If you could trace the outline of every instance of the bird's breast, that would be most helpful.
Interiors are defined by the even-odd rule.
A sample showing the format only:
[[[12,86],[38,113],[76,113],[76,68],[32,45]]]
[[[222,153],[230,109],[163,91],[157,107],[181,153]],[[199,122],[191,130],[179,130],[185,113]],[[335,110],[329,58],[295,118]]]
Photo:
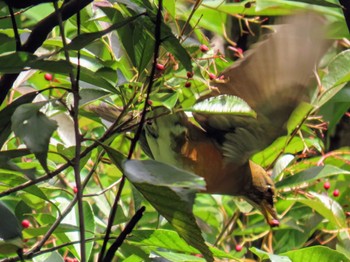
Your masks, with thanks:
[[[188,140],[181,146],[181,156],[182,168],[186,169],[204,178],[206,182],[206,192],[210,193],[219,194],[239,195],[242,190],[246,173],[243,166],[225,161],[220,147],[213,141],[209,138],[197,140]]]

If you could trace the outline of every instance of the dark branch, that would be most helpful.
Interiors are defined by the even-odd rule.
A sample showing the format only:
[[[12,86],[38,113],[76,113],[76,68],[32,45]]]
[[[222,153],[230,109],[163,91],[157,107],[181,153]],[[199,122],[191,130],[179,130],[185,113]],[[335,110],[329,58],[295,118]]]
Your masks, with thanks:
[[[143,206],[137,211],[130,221],[126,226],[124,230],[123,230],[115,241],[111,246],[107,252],[105,257],[103,260],[103,262],[105,262],[112,261],[114,256],[118,249],[122,244],[126,238],[128,234],[130,234],[138,222],[142,217],[144,210],[145,212],[145,207]]]

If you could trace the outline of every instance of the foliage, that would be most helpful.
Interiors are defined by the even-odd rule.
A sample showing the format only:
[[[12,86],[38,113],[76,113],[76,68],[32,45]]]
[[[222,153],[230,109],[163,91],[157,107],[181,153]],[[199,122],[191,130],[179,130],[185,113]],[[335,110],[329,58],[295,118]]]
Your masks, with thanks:
[[[0,218],[10,217],[11,223],[0,223],[0,261],[15,261],[16,247],[20,257],[22,245],[18,221],[29,220],[30,226],[22,229],[24,257],[36,261],[73,261],[73,257],[83,261],[94,261],[102,253],[115,255],[119,261],[150,261],[158,257],[171,261],[237,260],[243,258],[277,261],[350,261],[349,213],[350,149],[345,130],[349,118],[350,94],[349,90],[350,62],[349,42],[343,38],[349,36],[341,8],[335,0],[323,1],[314,0],[302,1],[269,0],[245,1],[197,1],[197,5],[186,1],[164,0],[163,20],[158,13],[159,1],[136,0],[100,1],[77,0],[49,2],[32,0],[26,5],[0,1],[0,99],[4,100],[0,107]],[[243,53],[232,42],[245,43],[244,49],[257,40],[261,27],[277,16],[293,13],[297,10],[313,10],[324,15],[329,23],[329,37],[335,41],[323,59],[318,73],[320,85],[312,91],[310,104],[303,104],[294,111],[287,125],[288,132],[263,151],[253,156],[253,160],[272,171],[278,193],[277,209],[281,219],[280,226],[272,229],[265,222],[263,216],[244,201],[226,196],[194,194],[204,188],[202,179],[177,168],[147,159],[150,152],[142,151],[139,145],[140,126],[149,107],[163,106],[171,110],[190,109],[199,97],[208,93],[215,85],[214,78]],[[228,97],[231,107],[219,110],[233,110],[241,114],[255,116],[255,112],[238,97]],[[209,46],[208,33],[227,40],[230,47],[220,51]],[[216,109],[222,96],[196,104],[198,110]],[[115,122],[106,122],[89,109],[101,103],[102,112]],[[114,111],[102,111],[105,104],[114,106]],[[327,190],[322,186],[326,180],[332,186]],[[7,244],[14,249],[3,252]],[[157,45],[160,45],[159,56],[155,55]],[[204,53],[200,44],[209,47]],[[341,195],[332,193],[337,188]],[[8,232],[15,232],[13,239]],[[236,250],[238,244],[244,247]]]

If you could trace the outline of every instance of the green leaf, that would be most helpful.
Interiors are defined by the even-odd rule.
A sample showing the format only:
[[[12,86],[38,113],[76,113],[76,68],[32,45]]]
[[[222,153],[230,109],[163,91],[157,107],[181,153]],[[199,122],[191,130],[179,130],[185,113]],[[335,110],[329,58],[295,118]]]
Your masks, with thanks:
[[[273,169],[272,178],[276,178],[291,162],[295,159],[294,155],[290,154],[286,154],[280,157],[279,157],[275,164]]]
[[[287,125],[288,134],[292,134],[296,129],[300,127],[300,126],[304,121],[314,107],[310,104],[306,103],[301,103],[292,113],[288,120]]]
[[[47,156],[48,148],[51,136],[57,127],[57,123],[54,121],[46,117],[46,115],[39,111],[46,102],[39,102],[41,103],[26,104],[19,106],[14,113],[11,118],[12,123],[11,127],[15,134],[20,138],[21,138],[31,152],[34,153],[37,158],[46,171],[48,171],[46,160]]]
[[[79,50],[86,46],[94,41],[103,37],[107,34],[122,27],[127,25],[133,21],[144,15],[144,13],[143,13],[127,18],[123,18],[122,21],[113,24],[109,27],[104,30],[96,32],[91,33],[87,33],[79,35],[73,39],[72,40],[66,47],[69,50]]]
[[[322,87],[326,89],[327,90],[331,88],[341,84],[349,81],[350,79],[350,67],[349,69],[350,61],[350,50],[345,50],[334,57],[327,67],[327,74],[323,77],[322,82]]]
[[[323,195],[312,192],[309,193],[314,197],[311,199],[287,199],[290,200],[295,200],[308,206],[315,210],[317,212],[325,218],[328,219],[331,224],[338,229],[343,227],[344,229],[346,226],[346,218],[344,213],[345,213],[341,206],[339,205],[340,204],[328,196],[327,195]]]
[[[101,90],[102,89],[89,88],[85,88],[81,90],[79,94],[81,98],[79,101],[79,102],[80,105],[84,105],[88,103],[96,100],[102,97],[109,95],[111,93]]]
[[[346,175],[350,175],[350,172],[331,165],[324,165],[326,166],[322,166],[312,167],[306,170],[292,176],[290,176],[286,178],[281,181],[276,183],[276,187],[279,188],[289,187],[303,183],[308,182],[326,177],[328,177],[342,174]]]
[[[152,247],[187,253],[197,253],[198,250],[188,245],[176,232],[169,230],[157,229],[159,230],[137,230],[132,232],[132,236],[127,240],[137,245]]]
[[[151,160],[140,161],[134,160],[129,160],[124,163],[124,170],[125,174],[130,181],[156,209],[159,213],[167,219],[172,226],[176,229],[180,236],[184,238],[186,242],[200,251],[208,261],[213,261],[213,255],[205,243],[192,211],[195,196],[195,192],[204,189],[203,184],[204,182],[202,178],[175,167]]]
[[[177,39],[172,33],[171,35],[161,36],[162,40],[162,43],[165,49],[177,58],[185,68],[188,72],[193,72],[192,67],[191,58],[190,56],[184,47],[180,44],[179,39]]]
[[[22,104],[31,103],[36,96],[37,96],[38,92],[30,92],[20,97],[14,101],[2,110],[0,112],[0,148],[1,148],[7,139],[11,132],[11,118],[16,109]]]
[[[169,230],[157,229],[159,230],[134,230],[132,235],[128,239],[132,244],[143,246],[150,248],[156,248],[158,255],[160,250],[166,249],[172,251],[193,254],[199,254],[198,250],[188,245],[176,232]],[[222,258],[235,258],[233,256],[213,247],[209,247],[215,257]]]
[[[69,241],[77,241],[80,239],[79,228],[79,215],[82,215],[85,223],[85,235],[86,239],[94,237],[95,227],[95,223],[94,214],[91,205],[87,201],[83,201],[83,213],[79,214],[79,211],[77,206],[63,219],[62,223],[59,228],[61,232],[68,231],[63,235],[57,234],[58,238],[64,241],[64,236],[68,237]],[[93,246],[93,242],[85,242],[87,259],[88,261],[91,254]],[[80,257],[80,244],[74,244],[72,251],[74,248],[74,253]],[[65,207],[69,205],[69,201],[63,200],[60,204]],[[60,232],[57,229],[55,232],[56,233]],[[76,231],[74,232],[68,232],[70,231]],[[71,230],[74,229],[76,230]]]
[[[269,253],[266,252],[258,249],[254,247],[251,247],[249,250],[253,252],[254,254],[260,258],[260,261],[263,261],[268,260],[272,262],[293,262],[286,256],[282,256]]]
[[[49,60],[42,60],[33,54],[22,52],[9,53],[11,54],[0,55],[0,73],[18,73],[22,71],[27,68],[37,69],[46,71],[50,71],[56,73],[64,73],[62,74],[69,73],[73,69],[72,65],[66,61],[62,60],[51,61]]]
[[[350,50],[346,50],[334,57],[332,61],[329,64],[327,68],[327,74],[323,78],[321,83],[323,88],[325,89],[321,95],[322,96],[314,103],[319,107],[325,103],[338,93],[341,88],[343,88],[344,84],[350,80],[350,67],[349,69],[350,61]]]
[[[256,118],[256,112],[250,108],[250,107],[245,101],[238,97],[229,95],[221,95],[209,98],[195,104],[190,110],[197,113],[216,114],[231,114],[241,116],[248,116]]]
[[[22,236],[21,227],[16,217],[8,207],[0,200],[0,215],[1,219],[0,228],[0,254],[6,254],[13,253],[22,248],[24,244],[22,240]]]
[[[81,80],[90,84],[96,87],[99,87],[112,92],[113,93],[117,92],[116,91],[115,87],[110,82],[105,79],[99,74],[83,66],[81,66],[80,69],[80,74]]]
[[[325,246],[312,246],[314,247],[309,247],[297,250],[290,251],[282,254],[280,255],[288,256],[291,260],[292,261],[299,261],[318,262],[341,261],[345,262],[350,260],[345,255],[337,251]]]
[[[318,138],[301,138],[298,136],[294,136],[290,141],[290,136],[283,136],[278,138],[269,146],[263,150],[253,155],[252,160],[257,163],[261,165],[266,167],[272,165],[275,160],[283,153],[286,154],[286,153],[295,154],[304,150],[305,146],[309,148],[314,148],[320,151],[323,147],[322,140]]]
[[[0,151],[0,169],[5,169],[14,171],[25,174],[29,179],[34,179],[35,177],[36,169],[34,168],[28,168],[24,169],[20,167],[13,161],[11,160],[14,158],[23,157],[23,156],[31,154],[30,150],[26,149],[18,149],[16,150]]]
[[[156,93],[151,95],[150,99],[151,99],[153,108],[154,107],[159,106],[163,106],[171,110],[174,108],[177,102],[179,97],[178,93],[162,93],[158,92]]]
[[[67,261],[63,259],[63,257],[56,251],[52,251],[54,252],[45,253],[41,255],[37,256],[36,255],[33,259],[34,262],[62,262]]]
[[[311,212],[309,207],[292,202],[287,200],[288,201],[284,201],[285,207],[283,210],[289,209],[292,204],[293,208],[288,212],[288,216],[284,218],[281,222],[281,226],[286,227],[282,230],[276,230],[274,233],[274,237],[276,240],[274,245],[274,249],[275,253],[279,253],[301,248],[319,228],[321,222],[325,219],[321,215],[316,212]]]
[[[163,2],[164,7],[174,19],[176,16],[176,7],[175,0],[168,0]]]
[[[153,251],[157,254],[165,259],[165,261],[174,262],[189,262],[187,261],[194,262],[202,262],[207,261],[203,258],[191,255],[175,253],[173,252],[157,251]]]

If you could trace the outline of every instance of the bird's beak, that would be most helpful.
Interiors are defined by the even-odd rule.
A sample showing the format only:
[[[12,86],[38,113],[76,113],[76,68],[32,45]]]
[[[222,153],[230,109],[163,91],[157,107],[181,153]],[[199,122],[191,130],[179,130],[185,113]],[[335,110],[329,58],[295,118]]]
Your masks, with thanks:
[[[269,203],[265,199],[260,202],[259,207],[260,210],[264,216],[268,224],[272,227],[280,226],[279,225],[279,221],[278,219],[276,210],[274,206]]]

